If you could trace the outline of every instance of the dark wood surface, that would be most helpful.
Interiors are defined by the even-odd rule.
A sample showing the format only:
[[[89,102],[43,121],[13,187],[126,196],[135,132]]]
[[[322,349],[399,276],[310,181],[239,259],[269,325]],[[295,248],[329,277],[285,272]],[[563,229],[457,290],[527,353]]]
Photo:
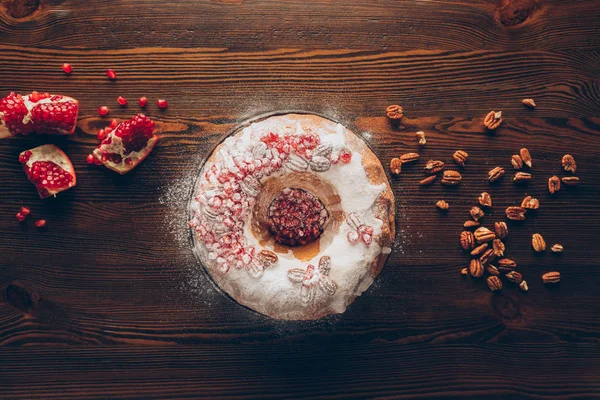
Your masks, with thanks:
[[[295,1],[247,0],[109,1],[7,0],[0,2],[0,94],[37,90],[69,94],[81,100],[80,120],[76,134],[70,138],[20,137],[0,142],[0,398],[194,398],[198,397],[447,398],[600,398],[600,228],[600,172],[600,9],[596,0],[430,1]],[[363,133],[384,164],[403,152],[420,151],[423,159],[391,182],[397,198],[398,239],[390,260],[373,286],[343,314],[319,321],[290,323],[271,320],[244,309],[214,289],[193,258],[186,229],[186,205],[193,176],[210,147],[235,124],[260,113],[283,109],[303,109],[328,115]],[[516,260],[531,289],[527,294],[508,284],[500,294],[492,294],[484,283],[459,276],[468,259],[458,248],[458,235],[479,192],[490,191],[495,205],[483,219],[486,224],[505,219],[503,211],[529,194],[539,198],[542,208],[521,224],[510,223],[506,255]],[[145,113],[156,119],[162,140],[149,158],[127,177],[85,163],[85,157],[97,143],[94,132],[109,121],[95,112],[100,105],[110,105],[112,117],[127,118],[140,111],[134,101],[143,94],[152,101]],[[60,146],[72,158],[78,174],[78,186],[54,199],[39,200],[16,160],[19,152],[50,140]],[[451,154],[460,147],[470,154],[460,188],[418,187],[425,161],[431,158],[452,163]],[[533,155],[533,181],[525,187],[514,186],[508,176],[492,187],[485,180],[488,170],[499,164],[511,172],[509,159],[524,145]],[[576,157],[581,185],[549,196],[545,182],[552,175],[564,176],[559,160],[567,151]],[[534,254],[529,239],[536,232],[565,247],[564,255]],[[46,232],[16,221],[14,215],[23,204],[31,207],[34,215],[49,220]],[[406,116],[400,129],[391,127],[382,112],[392,102],[404,105]],[[483,131],[482,118],[491,110],[502,110],[506,120],[493,136]],[[562,272],[561,284],[545,288],[539,277],[551,269]],[[427,132],[427,148],[419,151],[413,134],[419,129]],[[442,216],[433,205],[442,198],[451,204],[450,212]],[[154,103],[159,96],[169,99],[169,110],[160,112]],[[60,67],[64,61],[73,64],[74,74],[65,77]],[[526,109],[519,100],[534,97],[539,108]],[[119,79],[111,83],[104,74],[106,68],[115,68]],[[120,110],[116,96],[127,96],[131,105]]]

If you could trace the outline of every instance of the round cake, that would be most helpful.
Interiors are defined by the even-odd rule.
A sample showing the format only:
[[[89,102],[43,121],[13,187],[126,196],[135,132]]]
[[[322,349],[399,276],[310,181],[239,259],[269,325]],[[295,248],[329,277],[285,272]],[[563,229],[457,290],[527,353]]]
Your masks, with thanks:
[[[394,197],[382,165],[363,140],[339,123],[313,114],[287,114],[261,118],[242,125],[217,146],[203,166],[196,182],[191,207],[192,217],[190,224],[194,234],[194,251],[216,284],[240,304],[270,317],[289,320],[310,320],[345,311],[348,305],[368,288],[379,273],[391,251],[394,234]]]

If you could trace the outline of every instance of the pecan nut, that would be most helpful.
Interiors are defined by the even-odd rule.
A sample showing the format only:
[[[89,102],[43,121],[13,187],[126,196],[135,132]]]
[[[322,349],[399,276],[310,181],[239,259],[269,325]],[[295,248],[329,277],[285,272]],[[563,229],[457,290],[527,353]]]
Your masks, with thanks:
[[[499,239],[503,239],[507,237],[508,235],[508,228],[506,223],[502,221],[500,222],[495,222],[494,225],[494,230],[496,235]]]
[[[486,116],[484,119],[484,126],[489,130],[493,130],[497,128],[502,123],[501,112],[490,111]]]
[[[278,256],[274,253],[268,250],[262,250],[256,255],[255,259],[266,269],[277,265],[278,261]]]
[[[419,154],[417,153],[407,153],[400,156],[400,159],[402,163],[405,163],[417,161],[419,158]]]
[[[445,185],[449,185],[452,186],[457,185],[461,183],[462,177],[460,173],[456,171],[452,170],[448,170],[444,171],[443,176],[441,183]]]
[[[474,206],[476,207],[472,207],[470,211],[470,214],[473,219],[473,220],[477,221],[484,216],[484,213],[482,209],[481,211],[481,208]]]
[[[509,207],[505,210],[507,218],[511,220],[521,221],[526,219],[526,209],[522,207],[516,206],[513,206]]]
[[[476,239],[479,243],[483,243],[491,241],[495,239],[496,237],[495,233],[485,227],[480,227],[475,230],[474,235]]]
[[[499,239],[494,239],[492,243],[492,245],[494,253],[497,257],[501,257],[504,256],[505,246],[503,242]]]
[[[326,157],[322,156],[314,155],[309,163],[311,169],[316,172],[324,172],[330,169],[331,165],[331,164],[330,160]]]
[[[520,156],[518,155],[512,155],[511,159],[511,163],[513,167],[513,169],[518,170],[523,168],[523,162]]]
[[[483,243],[485,244],[482,244],[473,249],[470,254],[472,256],[478,256],[485,252],[488,248],[488,244],[487,243]]]
[[[496,291],[500,291],[502,288],[502,283],[500,279],[496,276],[491,276],[487,278],[487,283],[490,290],[494,292]]]
[[[528,289],[528,285],[526,281],[524,279],[519,285],[519,287],[522,291],[527,292],[529,288]]]
[[[513,271],[508,272],[505,276],[509,281],[514,283],[519,284],[521,283],[523,279],[522,274],[519,273],[519,272]]]
[[[475,244],[475,239],[473,233],[469,231],[462,231],[460,237],[460,243],[462,248],[466,251],[473,249],[473,248]]]
[[[575,160],[573,156],[569,154],[565,154],[562,158],[562,165],[565,171],[566,171],[574,173],[576,172],[577,166]]]
[[[449,205],[446,201],[442,200],[438,200],[440,201],[436,202],[436,207],[443,211],[448,210],[449,206]]]
[[[468,229],[470,228],[479,227],[480,225],[480,223],[476,221],[470,220],[464,222],[463,227]]]
[[[470,262],[469,271],[471,276],[475,278],[481,278],[484,272],[484,269],[481,263],[478,259],[472,259]]]
[[[426,172],[430,174],[434,174],[440,171],[444,168],[444,162],[439,160],[429,160],[424,168]]]
[[[403,108],[399,105],[391,105],[386,108],[386,115],[389,119],[394,120],[398,120],[402,119],[403,115]]]
[[[493,249],[488,249],[487,251],[480,256],[480,262],[484,265],[490,264],[496,257],[496,256]]]
[[[560,179],[556,176],[552,176],[548,181],[548,188],[550,193],[553,194],[558,191],[560,190]]]
[[[479,204],[482,206],[487,207],[491,207],[492,205],[492,200],[491,195],[487,192],[482,192],[479,197],[478,200]]]
[[[532,179],[532,175],[529,173],[522,172],[518,172],[514,174],[513,182],[518,183],[525,183],[531,180]]]
[[[499,276],[500,274],[498,268],[493,265],[490,264],[486,266],[486,270],[490,275],[495,276]]]
[[[463,268],[461,271],[461,275],[465,276],[469,274],[467,273],[469,273],[467,268]]]
[[[555,253],[562,253],[564,249],[562,245],[560,244],[554,244],[551,249],[552,252]]]
[[[542,252],[546,250],[546,243],[542,236],[540,234],[536,233],[532,235],[532,245],[535,251],[538,252]]]
[[[532,166],[532,159],[529,150],[526,148],[521,148],[519,153],[522,160],[524,164],[531,168]]]
[[[515,269],[517,265],[515,261],[511,259],[506,258],[502,258],[497,263],[499,271],[503,273],[507,273],[514,270]]]
[[[426,144],[426,139],[425,134],[423,131],[419,131],[417,132],[416,133],[416,137],[420,146],[425,146]]]
[[[468,157],[468,153],[462,150],[458,150],[453,154],[453,158],[456,163],[460,166],[463,167],[465,166],[465,162]]]
[[[430,185],[436,180],[437,176],[436,175],[432,175],[424,179],[419,182],[419,185],[424,186]]]
[[[505,170],[501,167],[496,167],[494,168],[488,172],[488,178],[489,182],[495,182],[501,178],[505,174]]]
[[[526,196],[523,200],[521,206],[521,207],[534,210],[539,208],[539,200],[530,196]]]
[[[572,177],[563,177],[561,182],[568,186],[574,186],[578,185],[579,181],[579,178],[574,176],[570,176]]]
[[[526,106],[531,108],[535,108],[536,106],[536,104],[533,99],[529,98],[527,98],[522,100],[522,104],[524,104]]]
[[[399,175],[401,172],[402,161],[398,158],[393,158],[390,162],[390,171],[392,175]]]
[[[560,282],[560,272],[552,271],[553,272],[549,272],[542,275],[542,279],[544,284],[554,284]]]

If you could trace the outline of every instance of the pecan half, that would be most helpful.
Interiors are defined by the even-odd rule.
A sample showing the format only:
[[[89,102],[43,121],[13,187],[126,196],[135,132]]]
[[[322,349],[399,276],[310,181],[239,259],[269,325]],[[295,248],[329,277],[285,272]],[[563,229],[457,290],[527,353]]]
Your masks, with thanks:
[[[424,179],[419,182],[419,185],[424,186],[430,185],[436,180],[437,176],[436,175],[432,175]]]
[[[508,219],[512,220],[521,221],[526,219],[526,209],[522,207],[516,206],[511,206],[506,209],[506,215]]]
[[[551,249],[552,252],[555,253],[562,253],[564,249],[562,245],[560,244],[554,244]]]
[[[517,265],[516,262],[511,259],[506,258],[502,258],[497,263],[499,271],[503,273],[507,273],[515,269]]]
[[[476,221],[470,220],[464,222],[463,226],[468,229],[469,228],[479,227],[480,225],[480,223]]]
[[[478,278],[482,277],[484,270],[484,269],[481,263],[478,259],[472,259],[470,262],[469,271],[471,276],[477,278]]]
[[[398,158],[393,158],[390,162],[390,170],[393,175],[399,175],[401,172],[402,161]]]
[[[529,150],[526,148],[521,148],[519,154],[520,152],[520,156],[524,164],[531,168],[532,166],[532,159]]]
[[[505,246],[503,242],[499,239],[494,239],[492,243],[492,248],[493,246],[494,253],[497,257],[501,257],[504,256]]]
[[[491,276],[487,278],[487,283],[490,290],[494,292],[496,291],[500,291],[502,288],[502,283],[500,279],[496,276]]]
[[[462,177],[460,173],[456,171],[452,170],[448,170],[444,171],[443,176],[441,183],[445,185],[451,185],[449,186],[457,185],[461,183]]]
[[[453,154],[453,158],[456,163],[460,166],[463,167],[465,166],[465,162],[468,157],[468,153],[462,150],[458,150]]]
[[[492,205],[492,200],[491,195],[487,192],[482,192],[479,197],[478,200],[479,204],[482,206],[487,207],[491,207]]]
[[[546,250],[546,243],[542,236],[540,234],[536,233],[532,235],[532,245],[535,251],[538,252],[542,252]]]
[[[565,154],[562,158],[562,165],[565,171],[566,171],[574,173],[576,172],[577,166],[575,160],[573,156],[569,154]]]
[[[572,177],[564,177],[561,179],[564,184],[568,186],[575,186],[579,184],[579,178],[574,176],[570,176]]]
[[[533,108],[537,107],[536,106],[536,104],[533,99],[529,98],[522,100],[522,104],[523,104],[528,107]]]
[[[542,275],[542,279],[544,284],[552,284],[560,282],[560,272],[552,271],[554,272],[549,272]]]
[[[505,170],[501,167],[496,167],[494,168],[488,172],[488,176],[489,182],[494,182],[500,179],[505,174]]]
[[[402,163],[407,163],[417,161],[419,158],[419,154],[417,153],[407,153],[400,156],[400,159]]]
[[[532,176],[530,173],[520,172],[518,172],[514,175],[513,182],[518,183],[525,183],[531,180]]]
[[[397,120],[402,119],[403,115],[403,108],[399,105],[391,105],[386,108],[386,115],[389,119],[393,120]]]
[[[486,270],[490,275],[495,276],[499,276],[500,274],[498,268],[493,265],[490,264],[486,266]]]
[[[550,193],[553,194],[558,191],[560,190],[560,179],[556,176],[552,176],[548,181],[548,188]]]
[[[488,244],[487,243],[483,243],[485,244],[482,244],[473,249],[470,254],[472,256],[478,256],[485,252],[488,248]]]
[[[475,244],[475,239],[473,233],[469,231],[462,231],[460,237],[460,243],[462,248],[466,251],[473,249],[473,248]]]
[[[469,273],[467,268],[463,268],[461,271],[461,275],[465,276],[469,274],[467,273]]]
[[[493,130],[497,128],[502,122],[503,121],[501,117],[501,111],[497,112],[493,111],[490,111],[486,116],[484,119],[484,126],[489,130]]]
[[[444,211],[448,210],[449,206],[449,205],[446,201],[442,200],[438,200],[440,201],[436,202],[436,207]]]
[[[534,210],[539,208],[539,200],[530,196],[526,196],[523,200],[521,206],[521,207]]]
[[[488,249],[487,251],[480,256],[480,262],[484,265],[486,265],[492,262],[496,257],[496,256],[493,249]]]
[[[439,160],[429,160],[424,168],[429,174],[434,174],[440,171],[444,168],[444,162]]]
[[[477,221],[484,216],[484,212],[481,209],[481,208],[474,206],[476,207],[472,207],[470,211],[470,214],[473,219],[473,220]]]
[[[522,274],[518,273],[520,272],[513,271],[508,272],[505,276],[509,281],[514,283],[519,284],[523,281]]]
[[[502,221],[500,222],[495,222],[494,225],[494,230],[496,235],[499,239],[503,239],[507,237],[508,235],[508,228],[506,223]]]
[[[519,285],[519,287],[522,291],[527,292],[529,288],[528,289],[528,285],[526,281],[524,279]]]
[[[523,162],[520,156],[518,155],[512,155],[511,159],[511,163],[513,167],[513,169],[518,170],[523,168]]]
[[[485,227],[480,227],[475,230],[474,235],[476,239],[479,243],[483,243],[491,241],[496,238],[496,236],[494,232]]]
[[[426,144],[426,139],[425,134],[423,131],[419,131],[417,132],[416,133],[416,137],[420,146],[425,146]]]

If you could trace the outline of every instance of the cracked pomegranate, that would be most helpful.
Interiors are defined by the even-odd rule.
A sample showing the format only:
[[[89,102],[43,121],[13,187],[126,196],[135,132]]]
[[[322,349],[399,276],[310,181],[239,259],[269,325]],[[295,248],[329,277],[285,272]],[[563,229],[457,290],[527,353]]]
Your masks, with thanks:
[[[76,125],[79,105],[77,100],[67,96],[33,92],[29,95],[23,96],[13,92],[0,100],[0,138],[8,137],[20,134],[26,135],[32,132],[63,135],[74,133]]]
[[[313,242],[319,238],[324,230],[324,225],[328,217],[328,213],[323,204],[316,196],[302,189],[292,188],[285,188],[272,202],[269,207],[268,216],[268,221],[269,229],[274,238],[278,243],[292,247],[304,245]]]
[[[71,162],[64,152],[54,145],[43,145],[24,152],[20,154],[19,160],[23,165],[24,170],[28,178],[35,186],[41,199],[55,195],[76,185],[76,176],[75,171]]]
[[[98,164],[103,164],[108,168],[121,174],[125,174],[135,168],[138,164],[142,162],[152,150],[158,139],[154,132],[154,122],[143,114],[139,114],[130,120],[121,123],[112,131],[108,126],[105,130],[106,136],[97,148],[93,151],[94,162]]]

